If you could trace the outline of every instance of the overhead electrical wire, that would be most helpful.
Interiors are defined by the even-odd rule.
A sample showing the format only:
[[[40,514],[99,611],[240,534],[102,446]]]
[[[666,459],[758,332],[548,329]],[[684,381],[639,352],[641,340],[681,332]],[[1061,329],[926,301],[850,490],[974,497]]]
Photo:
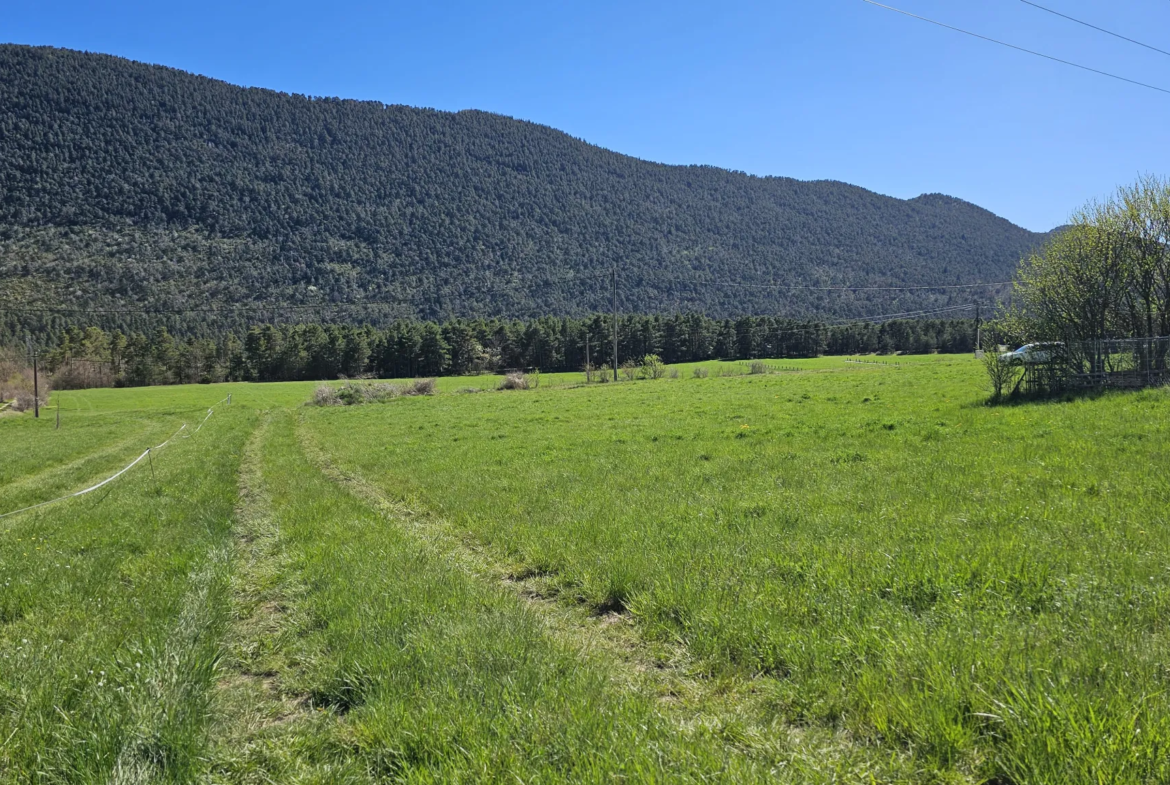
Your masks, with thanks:
[[[307,311],[409,304],[429,295],[424,291],[417,294],[398,298],[342,302],[307,303],[274,303],[182,308],[83,308],[28,306],[0,303],[0,312],[60,315],[164,315],[258,313],[281,311]],[[693,284],[710,287],[736,288],[787,291],[864,292],[912,292],[962,290],[1010,285],[1010,281],[930,286],[822,286],[770,283],[764,284],[742,283],[667,276],[640,276],[642,283],[664,282]],[[527,284],[523,283],[477,290],[476,295],[495,291],[529,289],[574,282],[595,280],[610,277],[610,272]]]
[[[1163,93],[1170,94],[1170,89],[1153,85],[1056,57],[957,27],[871,0],[861,0],[865,3],[966,35],[1038,57],[1131,84]]]
[[[1073,22],[1084,26],[1164,55],[1170,56],[1170,52],[1144,43],[1120,34],[1111,31],[1092,24],[1038,4],[1029,0],[1021,0],[1021,2],[1038,9]]]
[[[880,324],[897,319],[922,318],[929,316],[968,310],[975,308],[975,304],[965,304],[938,309],[909,312],[897,314],[886,314],[864,317],[816,322],[811,326],[773,331],[764,326],[757,325],[752,328],[753,335],[757,336],[761,334],[772,336],[814,333],[830,328],[838,328]]]
[[[818,321],[816,327],[807,329],[819,329],[824,327],[845,326],[856,324],[874,323],[887,320],[918,318],[945,313],[966,310],[977,307],[972,303],[939,308],[911,311],[896,313]]]
[[[886,287],[874,286],[820,286],[779,284],[775,283],[759,284],[712,281],[707,280],[672,277],[660,277],[655,280],[692,283],[703,285],[739,288],[812,291],[911,291],[967,289],[1011,285],[1011,281],[931,286],[890,286]]]
[[[433,294],[422,288],[414,294],[395,297],[343,302],[299,303],[258,303],[209,307],[161,308],[82,308],[27,306],[13,305],[0,302],[0,312],[53,314],[62,315],[90,314],[95,315],[170,315],[203,314],[258,313],[278,311],[307,311],[412,304]],[[476,294],[486,294],[507,290],[531,289],[580,281],[592,280],[609,277],[610,272],[599,274],[583,275],[530,283],[520,283],[477,289]],[[454,296],[447,292],[438,291],[439,296]]]

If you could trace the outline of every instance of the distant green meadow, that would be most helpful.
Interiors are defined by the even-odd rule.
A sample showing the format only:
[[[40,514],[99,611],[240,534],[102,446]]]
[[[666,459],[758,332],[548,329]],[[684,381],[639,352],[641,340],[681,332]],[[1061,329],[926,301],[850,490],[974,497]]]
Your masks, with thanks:
[[[669,367],[666,378],[586,384],[583,374],[543,374],[538,389],[501,391],[499,376],[440,378],[436,394],[354,406],[310,406],[316,383],[235,384],[58,392],[37,421],[29,413],[0,415],[0,514],[91,486],[187,425],[170,443],[106,488],[0,521],[0,781],[28,783],[707,782],[1153,783],[1170,781],[1170,482],[1170,390],[1150,390],[990,407],[981,365],[967,356],[767,361],[767,374],[739,362]]]

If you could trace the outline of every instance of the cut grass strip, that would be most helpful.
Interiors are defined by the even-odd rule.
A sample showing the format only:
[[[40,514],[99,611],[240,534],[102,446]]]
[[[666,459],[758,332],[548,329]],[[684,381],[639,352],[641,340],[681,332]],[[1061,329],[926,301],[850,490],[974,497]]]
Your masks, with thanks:
[[[147,429],[142,429],[131,436],[120,440],[109,446],[95,449],[68,462],[22,476],[5,485],[0,485],[0,514],[51,499],[89,486],[123,467],[153,442],[147,437]],[[0,527],[15,522],[7,520]]]
[[[47,471],[53,471],[138,436],[146,443],[145,433],[157,424],[157,433],[161,433],[172,420],[168,417],[164,424],[157,420],[117,415],[87,418],[55,431],[52,419],[37,420],[30,416],[23,415],[6,417],[0,425],[0,443],[4,451],[4,459],[0,466],[0,491],[16,483],[27,481]]]
[[[318,776],[328,782],[328,767],[318,772],[295,755],[297,735],[314,736],[330,718],[311,711],[307,696],[289,693],[282,685],[299,666],[290,656],[296,648],[295,600],[304,587],[294,586],[281,539],[279,522],[274,514],[262,471],[263,455],[270,417],[266,416],[246,445],[240,467],[239,495],[233,531],[233,554],[236,567],[231,580],[231,624],[227,633],[222,666],[214,696],[213,723],[207,782],[216,783],[275,782],[303,781]]]

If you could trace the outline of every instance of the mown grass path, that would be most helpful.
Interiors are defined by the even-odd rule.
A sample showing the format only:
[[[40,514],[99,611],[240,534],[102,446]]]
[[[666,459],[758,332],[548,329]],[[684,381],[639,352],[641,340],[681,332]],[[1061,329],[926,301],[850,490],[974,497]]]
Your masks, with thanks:
[[[0,487],[0,508],[6,511],[17,509],[87,487],[95,482],[108,476],[141,452],[140,446],[147,441],[144,437],[148,429],[143,429],[104,448],[97,448],[63,463],[25,474]]]
[[[295,778],[289,759],[289,740],[299,733],[312,731],[312,714],[304,696],[292,695],[282,686],[295,666],[283,653],[292,624],[294,589],[288,585],[287,562],[264,477],[262,456],[272,414],[266,412],[244,448],[239,475],[239,497],[235,512],[231,553],[234,568],[230,580],[231,621],[222,645],[223,654],[213,695],[206,781],[215,783],[284,782]]]

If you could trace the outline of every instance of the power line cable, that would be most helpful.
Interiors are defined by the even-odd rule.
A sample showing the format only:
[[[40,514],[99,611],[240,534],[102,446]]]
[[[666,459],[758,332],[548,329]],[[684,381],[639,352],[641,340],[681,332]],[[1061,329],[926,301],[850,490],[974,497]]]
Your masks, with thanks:
[[[1021,2],[1043,11],[1117,38],[1137,45],[1164,55],[1170,56],[1170,52],[1147,44],[1089,23],[1030,1],[1028,0],[1021,0]]]
[[[89,314],[94,315],[174,315],[197,314],[263,313],[277,311],[313,311],[317,310],[400,305],[416,303],[423,297],[429,296],[431,292],[422,291],[414,295],[357,301],[312,303],[268,303],[211,307],[167,308],[65,308],[15,305],[0,302],[0,310],[15,313],[31,313],[65,315]],[[580,281],[586,281],[609,277],[609,272],[593,275],[582,275],[532,283],[522,282],[475,290],[477,294],[488,294],[509,290],[533,289]]]
[[[204,314],[261,313],[280,311],[311,311],[411,304],[430,293],[420,291],[420,295],[404,295],[398,298],[343,302],[309,303],[275,303],[212,307],[139,309],[125,308],[69,308],[12,305],[0,302],[0,311],[15,313],[69,315],[171,315]],[[888,291],[937,291],[980,288],[1009,285],[1010,281],[930,286],[874,287],[860,286],[821,286],[789,284],[757,284],[662,276],[641,276],[641,282],[660,281],[678,283],[689,283],[710,287],[739,288],[771,290],[844,292]],[[591,281],[609,277],[610,273],[599,273],[540,282],[508,284],[488,289],[477,289],[475,294],[487,294],[509,290],[532,289],[582,281]],[[452,297],[465,295],[447,294]]]
[[[814,291],[913,291],[966,289],[1010,285],[1011,281],[931,286],[873,287],[845,286],[825,286],[774,284],[758,284],[715,281],[662,276],[656,279],[666,281],[692,283],[708,286],[717,286],[739,288]]]
[[[808,327],[771,331],[765,326],[757,325],[752,328],[753,336],[761,334],[772,336],[818,332],[827,329],[835,329],[862,326],[878,325],[898,319],[910,319],[974,309],[976,304],[966,304],[938,309],[890,314],[885,314],[847,319],[813,322]]]
[[[973,37],[1055,62],[1159,92],[1170,94],[1170,89],[1160,87],[1076,63],[1022,47],[947,24],[871,0],[861,0],[866,3],[941,27]]]

